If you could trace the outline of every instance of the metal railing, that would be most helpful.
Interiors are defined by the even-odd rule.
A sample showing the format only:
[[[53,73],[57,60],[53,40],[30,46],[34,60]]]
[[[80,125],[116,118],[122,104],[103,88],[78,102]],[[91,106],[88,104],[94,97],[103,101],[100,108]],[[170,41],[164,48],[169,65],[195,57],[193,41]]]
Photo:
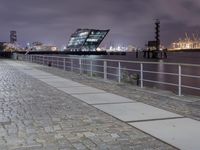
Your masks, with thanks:
[[[132,75],[137,75],[133,77],[139,76],[140,87],[143,88],[145,84],[149,83],[154,84],[169,86],[175,88],[179,96],[183,95],[182,94],[182,89],[185,88],[192,90],[195,90],[199,92],[200,88],[198,82],[200,83],[200,76],[198,73],[197,75],[185,73],[183,72],[183,68],[191,67],[196,68],[200,72],[200,65],[192,64],[176,63],[156,62],[133,61],[102,59],[94,59],[83,57],[78,57],[70,56],[66,57],[62,56],[40,55],[28,55],[18,54],[14,53],[14,58],[19,60],[28,61],[30,62],[58,68],[68,71],[76,72],[82,74],[87,74],[92,77],[97,76],[101,77],[105,80],[115,80],[120,83],[124,82],[125,74],[128,79]],[[189,78],[195,84],[189,85],[183,84],[183,78]],[[163,68],[159,69],[160,64],[162,66],[170,66],[174,71],[162,71]],[[163,80],[168,79],[172,76],[172,82]],[[159,79],[159,76],[164,77],[164,79]],[[153,64],[157,67],[152,67]],[[199,81],[196,83],[195,83],[197,79]],[[146,66],[150,65],[150,67]],[[153,68],[153,70],[149,69]],[[186,72],[188,72],[187,70],[186,68]],[[136,80],[138,79],[134,78]]]

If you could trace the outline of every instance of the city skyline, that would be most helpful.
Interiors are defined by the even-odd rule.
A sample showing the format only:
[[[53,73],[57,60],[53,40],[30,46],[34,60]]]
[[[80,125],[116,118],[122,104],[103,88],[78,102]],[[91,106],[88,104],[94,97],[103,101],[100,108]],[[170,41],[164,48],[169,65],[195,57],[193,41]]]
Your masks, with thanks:
[[[110,32],[102,44],[103,45],[117,44],[124,45],[132,44],[140,47],[144,47],[148,40],[153,40],[155,35],[154,32],[154,20],[158,18],[161,20],[161,40],[164,45],[167,46],[172,42],[176,40],[180,37],[184,37],[185,31],[189,34],[195,33],[199,33],[200,26],[200,22],[198,19],[198,15],[200,12],[200,2],[197,0],[175,0],[164,1],[154,0],[151,1],[145,0],[138,1],[134,0],[100,0],[60,0],[59,2],[51,0],[36,0],[32,1],[22,0],[17,1],[5,0],[1,0],[0,11],[1,22],[0,35],[0,41],[9,41],[9,34],[10,30],[16,30],[18,35],[18,42],[23,45],[28,42],[40,41],[45,43],[54,44],[60,47],[66,45],[72,33],[78,28],[110,29]]]

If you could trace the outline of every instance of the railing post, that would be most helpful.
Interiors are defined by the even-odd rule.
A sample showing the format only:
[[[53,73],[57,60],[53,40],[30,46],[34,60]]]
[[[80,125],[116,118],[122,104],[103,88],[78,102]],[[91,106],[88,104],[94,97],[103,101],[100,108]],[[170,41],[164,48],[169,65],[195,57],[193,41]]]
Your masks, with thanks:
[[[107,61],[104,61],[104,80],[107,80]]]
[[[182,92],[181,89],[182,91],[181,87],[182,83],[181,82],[181,65],[179,65],[178,68],[178,95],[181,96],[182,94]]]
[[[93,63],[91,59],[90,64],[90,75],[92,78],[93,74]]]
[[[118,62],[118,82],[121,83],[121,64],[122,63]]]
[[[66,59],[64,57],[63,62],[63,67],[65,71],[66,69]]]
[[[143,88],[143,63],[141,63],[140,66],[140,87]]]
[[[81,75],[82,73],[82,61],[80,57],[79,59],[79,69]]]
[[[45,60],[43,55],[43,65],[45,65]]]
[[[73,59],[71,59],[71,72],[73,72]]]
[[[55,67],[55,62],[56,64],[55,60],[56,61],[52,55],[51,59],[52,63],[52,67]]]
[[[59,68],[59,59],[57,57],[56,62],[57,63],[56,67]],[[56,57],[55,56],[55,58],[56,58]]]

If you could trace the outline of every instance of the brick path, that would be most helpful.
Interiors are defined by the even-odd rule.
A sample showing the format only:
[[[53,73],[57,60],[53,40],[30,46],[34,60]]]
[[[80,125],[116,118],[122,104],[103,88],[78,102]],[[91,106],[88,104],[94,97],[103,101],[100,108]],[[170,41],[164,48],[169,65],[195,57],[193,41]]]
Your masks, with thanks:
[[[170,150],[174,148],[144,133],[133,127],[110,116],[91,106],[84,103],[69,95],[50,86],[19,71],[15,68],[5,63],[4,61],[0,60],[0,150],[67,150],[76,149],[80,150],[85,149],[98,149],[102,150],[107,149],[114,149],[112,150],[122,149],[126,150],[131,149],[136,149],[140,150],[147,149],[161,149]]]

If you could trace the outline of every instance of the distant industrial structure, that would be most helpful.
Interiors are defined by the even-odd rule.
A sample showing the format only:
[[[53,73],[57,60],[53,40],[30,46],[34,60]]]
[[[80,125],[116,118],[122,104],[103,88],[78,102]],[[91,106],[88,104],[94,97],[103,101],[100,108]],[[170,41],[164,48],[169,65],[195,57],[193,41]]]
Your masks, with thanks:
[[[97,51],[97,49],[103,40],[106,36],[109,31],[110,30],[105,30],[87,29],[77,29],[71,36],[69,41],[67,45],[66,51]]]
[[[156,19],[155,24],[155,40],[151,41],[148,41],[148,44],[146,45],[147,47],[147,49],[143,51],[144,55],[142,56],[145,58],[153,58],[157,59],[162,58],[167,58],[167,52],[166,54],[167,49],[164,49],[162,45],[161,47],[160,36],[160,20],[158,19]],[[137,55],[136,56],[137,58]]]
[[[152,51],[156,52],[160,50],[160,21],[157,19],[155,23],[155,40],[151,41],[148,41],[147,47],[149,51]]]
[[[185,37],[184,39],[180,39],[177,41],[172,43],[170,50],[196,50],[198,49],[199,51],[200,47],[200,37],[199,39],[198,35],[193,34],[191,39],[190,37],[189,37],[187,33],[185,33]]]

